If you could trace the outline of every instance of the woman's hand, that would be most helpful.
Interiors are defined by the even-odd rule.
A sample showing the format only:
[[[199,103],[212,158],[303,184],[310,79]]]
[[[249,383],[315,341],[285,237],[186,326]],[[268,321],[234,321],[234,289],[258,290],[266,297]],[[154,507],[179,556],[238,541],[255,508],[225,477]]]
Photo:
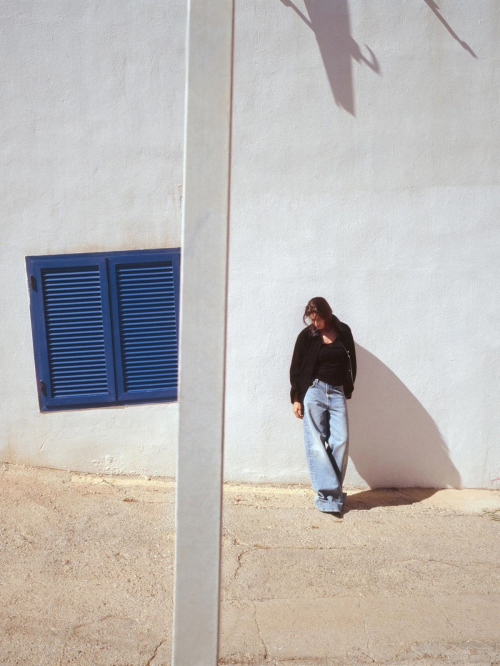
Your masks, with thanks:
[[[302,411],[302,407],[301,402],[297,401],[293,403],[293,411],[296,417],[302,419],[303,417]]]

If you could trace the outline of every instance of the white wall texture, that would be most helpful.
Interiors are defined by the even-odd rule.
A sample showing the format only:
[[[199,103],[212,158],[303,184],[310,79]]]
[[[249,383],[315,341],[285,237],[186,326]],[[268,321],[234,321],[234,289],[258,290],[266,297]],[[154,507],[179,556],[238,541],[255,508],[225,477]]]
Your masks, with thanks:
[[[236,4],[233,150],[230,247],[225,470],[226,480],[308,482],[301,422],[294,418],[289,400],[288,366],[305,305],[312,296],[325,296],[340,319],[350,324],[357,344],[358,376],[349,411],[351,461],[346,483],[359,486],[500,487],[499,357],[498,271],[500,182],[499,100],[500,13],[497,0],[407,0],[239,0]],[[185,2],[93,0],[82,4],[53,0],[11,3],[2,0],[1,75],[3,92],[1,211],[4,253],[0,460],[77,470],[175,475],[177,404],[130,406],[42,414],[38,412],[24,258],[29,255],[179,246],[183,124]]]

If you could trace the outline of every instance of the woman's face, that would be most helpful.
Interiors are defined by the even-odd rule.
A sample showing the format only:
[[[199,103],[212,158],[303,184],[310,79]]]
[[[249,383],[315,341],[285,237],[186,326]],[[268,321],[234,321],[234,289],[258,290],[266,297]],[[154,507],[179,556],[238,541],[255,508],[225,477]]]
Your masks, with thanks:
[[[315,326],[318,330],[322,330],[326,328],[326,323],[324,319],[318,314],[316,313],[312,313],[309,317],[310,320]]]

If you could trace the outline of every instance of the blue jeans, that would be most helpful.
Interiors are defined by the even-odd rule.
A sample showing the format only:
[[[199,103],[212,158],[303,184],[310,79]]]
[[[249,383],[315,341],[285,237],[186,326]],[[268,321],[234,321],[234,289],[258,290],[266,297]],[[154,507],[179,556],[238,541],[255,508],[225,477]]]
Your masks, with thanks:
[[[343,386],[333,386],[315,378],[306,393],[303,402],[304,411],[303,416],[304,435],[306,455],[313,490],[317,493],[314,500],[316,508],[324,512],[341,512],[347,494],[341,492],[348,461],[348,425],[347,406]]]

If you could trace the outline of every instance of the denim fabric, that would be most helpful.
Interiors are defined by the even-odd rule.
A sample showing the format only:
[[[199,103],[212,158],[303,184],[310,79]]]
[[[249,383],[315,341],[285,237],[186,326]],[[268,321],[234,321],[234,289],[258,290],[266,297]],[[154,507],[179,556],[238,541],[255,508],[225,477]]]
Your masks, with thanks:
[[[348,423],[347,406],[343,386],[334,386],[315,379],[307,390],[303,402],[304,411],[303,418],[304,436],[306,455],[313,490],[317,493],[314,500],[316,508],[324,512],[341,512],[347,494],[341,492],[348,461]]]

